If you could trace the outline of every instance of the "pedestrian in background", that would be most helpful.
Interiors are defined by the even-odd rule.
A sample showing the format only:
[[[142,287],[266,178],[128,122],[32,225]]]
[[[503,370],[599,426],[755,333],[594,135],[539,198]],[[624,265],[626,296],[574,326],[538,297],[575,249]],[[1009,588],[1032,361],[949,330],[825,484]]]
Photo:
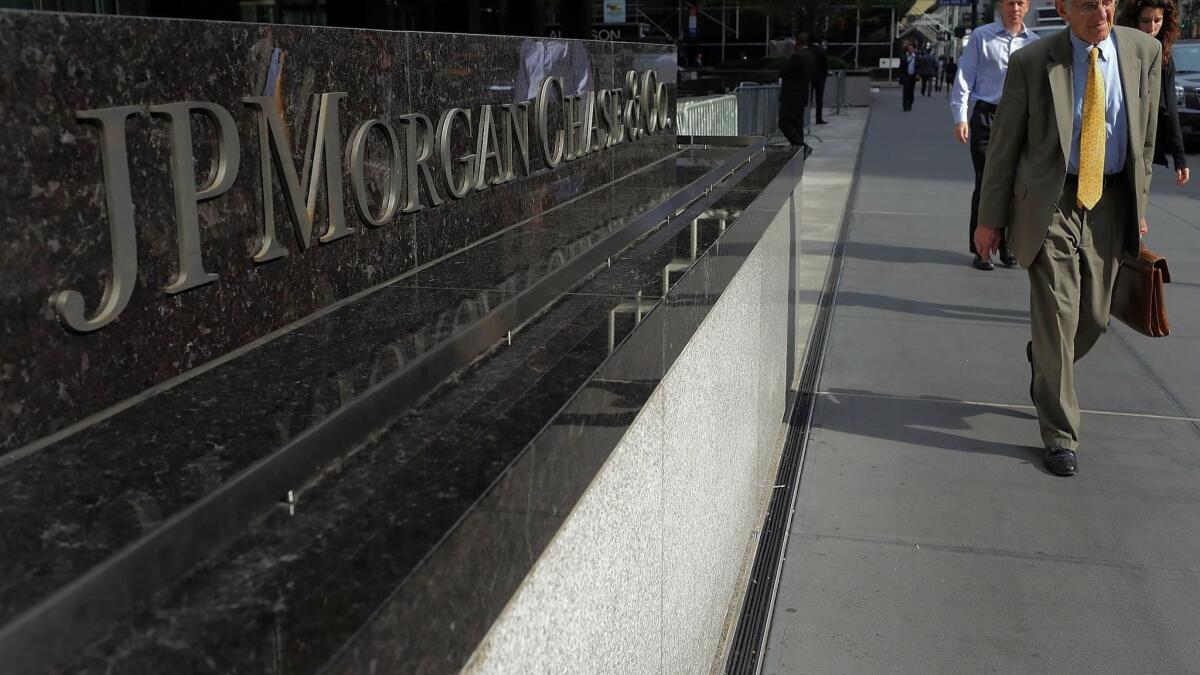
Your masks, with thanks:
[[[814,59],[814,71],[812,83],[815,113],[815,124],[827,124],[823,117],[823,93],[829,69],[827,51],[820,41],[810,46],[810,50]]]
[[[926,97],[931,96],[934,84],[938,74],[938,69],[936,60],[930,52],[926,50],[919,59],[918,66],[919,74],[921,82],[921,94]]]
[[[918,59],[913,45],[910,43],[905,45],[905,54],[901,57],[900,72],[900,77],[902,88],[902,103],[904,111],[910,111],[913,104],[916,81],[918,77]]]
[[[948,96],[950,94],[957,71],[957,65],[952,58],[948,58],[943,67],[942,75],[945,81],[945,88]]]
[[[805,108],[808,104],[808,99],[815,68],[813,53],[809,48],[809,35],[803,32],[796,35],[795,49],[780,73],[782,82],[779,99],[779,127],[792,146],[803,148],[805,159],[812,151],[811,147],[804,142]]]
[[[947,60],[946,56],[940,56],[938,59],[935,77],[935,91],[941,92],[942,88],[942,84],[944,77],[945,68]]]
[[[969,143],[971,157],[975,172],[975,183],[972,195],[969,228],[969,246],[975,268],[987,271],[995,268],[989,257],[976,250],[974,234],[977,228],[981,185],[989,143],[992,123],[1001,96],[1010,57],[1013,53],[1037,39],[1037,35],[1027,30],[1022,20],[1029,9],[1028,0],[1000,0],[1001,20],[978,28],[972,33],[959,61],[950,101],[955,137],[961,143]],[[1017,263],[1002,233],[999,249],[999,261],[1007,267],[1014,267]],[[968,105],[971,109],[968,123]]]
[[[1028,269],[1031,339],[1025,348],[1032,372],[1030,394],[1037,412],[1046,470],[1059,476],[1076,474],[1081,416],[1074,386],[1074,364],[1087,354],[1107,328],[1114,284],[1122,256],[1138,254],[1140,237],[1146,233],[1145,219],[1160,98],[1161,44],[1136,29],[1112,26],[1116,12],[1114,0],[1058,0],[1057,9],[1070,28],[1019,51],[1012,59],[1001,106],[995,116],[980,205],[980,225],[975,236],[976,249],[985,257],[1000,246],[1006,226],[1020,263]],[[992,354],[978,353],[978,359],[991,359]]]
[[[1118,24],[1135,28],[1159,40],[1162,45],[1162,71],[1157,133],[1154,155],[1154,163],[1168,166],[1167,157],[1171,156],[1178,185],[1185,185],[1191,176],[1187,164],[1181,124],[1178,115],[1175,89],[1175,67],[1171,57],[1171,49],[1180,32],[1178,9],[1172,0],[1131,0],[1124,5]]]

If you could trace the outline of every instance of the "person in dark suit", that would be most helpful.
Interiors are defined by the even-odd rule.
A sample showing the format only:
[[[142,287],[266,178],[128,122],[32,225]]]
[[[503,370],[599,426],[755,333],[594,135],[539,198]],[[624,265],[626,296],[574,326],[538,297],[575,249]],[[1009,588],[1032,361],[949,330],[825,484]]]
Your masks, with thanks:
[[[1163,49],[1161,91],[1158,116],[1159,120],[1153,161],[1166,167],[1168,154],[1172,159],[1177,183],[1184,186],[1190,178],[1190,172],[1187,166],[1182,130],[1177,110],[1177,101],[1175,91],[1175,66],[1170,54],[1174,41],[1180,36],[1179,13],[1173,0],[1132,0],[1124,5],[1118,23],[1138,29],[1159,40]]]
[[[950,94],[957,72],[957,65],[954,60],[951,58],[944,63],[942,73],[945,80],[945,88],[948,96]]]
[[[901,57],[900,70],[900,77],[903,93],[903,111],[910,111],[913,105],[915,85],[917,80],[919,71],[918,59],[913,44],[905,44],[905,54]]]
[[[927,52],[919,57],[918,64],[918,71],[921,83],[921,94],[927,97],[931,95],[934,87],[934,81],[938,73],[937,63],[931,53]]]
[[[780,72],[782,82],[779,99],[779,127],[792,146],[802,147],[806,157],[813,151],[804,141],[805,108],[808,104],[808,97],[815,70],[813,53],[809,48],[809,39],[807,33],[797,33],[795,51]]]
[[[1113,288],[1122,256],[1136,254],[1147,227],[1145,220],[1159,110],[1162,45],[1137,29],[1113,25],[1116,0],[1057,0],[1057,10],[1070,28],[1011,53],[1000,104],[993,118],[974,245],[985,258],[1001,246],[1003,228],[1008,228],[1008,242],[1029,277],[1031,341],[1025,347],[1032,371],[1030,395],[1037,412],[1047,471],[1059,476],[1076,474],[1081,418],[1074,387],[1074,364],[1088,353],[1107,328]],[[980,353],[974,356],[987,361],[992,355]]]
[[[827,51],[819,42],[809,47],[814,59],[814,71],[812,83],[815,111],[815,124],[827,124],[823,118],[823,96],[824,88],[828,74],[828,60]]]

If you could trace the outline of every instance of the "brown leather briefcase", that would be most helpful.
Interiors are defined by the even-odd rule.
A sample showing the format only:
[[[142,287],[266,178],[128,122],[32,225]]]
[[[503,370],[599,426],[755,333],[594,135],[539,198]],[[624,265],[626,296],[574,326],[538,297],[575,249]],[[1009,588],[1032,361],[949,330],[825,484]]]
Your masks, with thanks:
[[[1171,282],[1166,259],[1150,251],[1143,246],[1136,257],[1124,257],[1118,271],[1112,301],[1111,314],[1139,333],[1152,337],[1162,337],[1170,334],[1164,299],[1164,284]]]

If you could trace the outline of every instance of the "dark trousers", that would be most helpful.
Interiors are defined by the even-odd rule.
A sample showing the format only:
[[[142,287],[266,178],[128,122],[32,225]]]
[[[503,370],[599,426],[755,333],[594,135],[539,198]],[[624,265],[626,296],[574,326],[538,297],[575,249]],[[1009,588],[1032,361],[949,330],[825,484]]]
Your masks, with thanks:
[[[972,254],[977,253],[974,241],[974,235],[978,225],[978,214],[981,186],[985,165],[986,156],[990,140],[990,130],[996,109],[996,105],[977,100],[972,110],[969,121],[969,146],[975,173],[974,189],[972,194],[969,231],[969,249]],[[1006,233],[1002,230],[1000,249],[1007,252]]]
[[[903,110],[909,110],[912,108],[914,97],[914,92],[916,81],[916,77],[904,76],[902,80],[903,96]]]
[[[817,122],[823,121],[823,103],[824,79],[817,77],[813,85],[813,91],[815,110],[815,118]]]
[[[779,128],[791,144],[795,146],[804,145],[804,122],[805,118],[804,107],[799,108],[781,109],[779,116]]]
[[[932,77],[924,75],[920,76],[921,82],[921,94],[924,96],[929,96],[931,92],[932,88]]]

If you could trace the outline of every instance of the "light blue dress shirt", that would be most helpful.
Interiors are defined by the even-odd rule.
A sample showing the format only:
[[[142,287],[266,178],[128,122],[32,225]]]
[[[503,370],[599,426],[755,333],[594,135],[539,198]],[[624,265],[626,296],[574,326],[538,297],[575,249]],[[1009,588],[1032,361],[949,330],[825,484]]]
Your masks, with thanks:
[[[1038,39],[1037,35],[1028,31],[1024,24],[1015,36],[1008,33],[1001,22],[997,21],[974,30],[961,56],[950,98],[950,105],[955,124],[968,121],[970,103],[980,101],[995,104],[1000,101],[1010,56],[1015,51]]]
[[[1105,85],[1106,111],[1105,175],[1119,173],[1124,166],[1128,144],[1127,120],[1123,110],[1123,93],[1114,32],[1109,37],[1097,45],[1101,50],[1098,60]],[[1082,117],[1082,105],[1089,67],[1088,54],[1091,46],[1071,33],[1073,68],[1072,76],[1073,88],[1073,125],[1071,151],[1068,163],[1068,173],[1079,175],[1079,152]]]

